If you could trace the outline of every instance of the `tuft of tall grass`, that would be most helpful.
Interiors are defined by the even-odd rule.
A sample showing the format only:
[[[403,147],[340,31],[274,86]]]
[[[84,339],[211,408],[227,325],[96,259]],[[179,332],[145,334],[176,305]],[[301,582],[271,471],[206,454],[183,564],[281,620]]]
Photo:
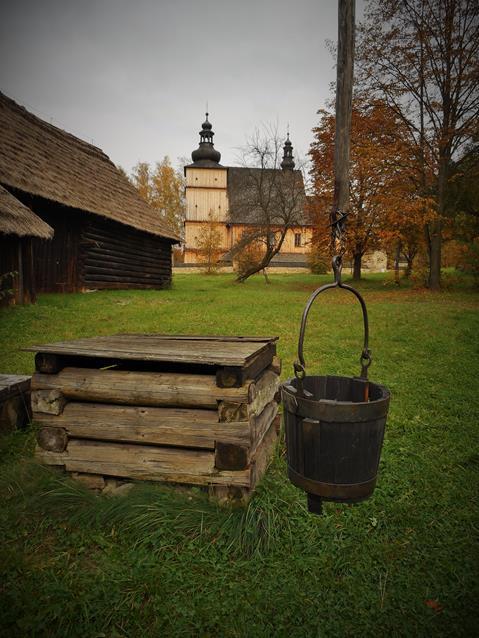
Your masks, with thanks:
[[[114,529],[130,541],[133,547],[147,548],[154,553],[160,553],[167,548],[196,544],[199,551],[212,546],[228,555],[245,558],[265,556],[281,542],[291,543],[295,524],[294,519],[303,517],[306,511],[305,506],[295,498],[294,492],[278,489],[278,477],[284,470],[284,461],[277,455],[269,471],[247,505],[219,505],[198,489],[180,492],[167,486],[151,484],[136,484],[128,494],[121,496],[98,495],[55,469],[40,466],[31,459],[24,459],[14,464],[4,464],[0,470],[0,489],[24,500],[24,509],[55,521],[66,519],[71,527],[106,531]]]

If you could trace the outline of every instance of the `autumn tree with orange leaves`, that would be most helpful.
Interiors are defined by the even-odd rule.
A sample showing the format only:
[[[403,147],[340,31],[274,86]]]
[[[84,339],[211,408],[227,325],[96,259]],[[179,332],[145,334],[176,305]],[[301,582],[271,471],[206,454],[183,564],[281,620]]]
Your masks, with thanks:
[[[473,143],[477,138],[479,126],[479,3],[475,0],[367,0],[363,22],[358,31],[357,79],[358,85],[366,96],[385,100],[403,124],[404,133],[415,150],[419,176],[418,191],[433,198],[436,214],[434,218],[424,223],[425,237],[429,261],[428,285],[432,289],[440,289],[442,244],[454,213],[448,207],[455,177],[455,166],[459,158],[466,158]]]
[[[390,247],[392,242],[400,242],[403,254],[407,255],[411,265],[422,237],[425,203],[417,194],[414,181],[415,173],[414,158],[401,131],[402,124],[384,102],[378,101],[367,103],[354,101],[352,115],[350,175],[350,204],[345,246],[346,254],[353,262],[353,279],[358,280],[361,276],[361,263],[365,253],[377,249]],[[334,150],[335,116],[321,109],[319,125],[313,129],[314,139],[309,152],[312,162],[311,175],[314,193],[313,206],[316,234],[313,242],[314,248],[319,254],[325,253],[329,243],[329,216],[333,199],[334,177]]]
[[[183,175],[172,167],[169,157],[165,156],[161,162],[157,162],[153,169],[147,162],[139,162],[133,169],[130,180],[137,189],[141,197],[151,205],[174,232],[181,236],[183,231],[183,225],[186,209],[184,197],[184,180]]]

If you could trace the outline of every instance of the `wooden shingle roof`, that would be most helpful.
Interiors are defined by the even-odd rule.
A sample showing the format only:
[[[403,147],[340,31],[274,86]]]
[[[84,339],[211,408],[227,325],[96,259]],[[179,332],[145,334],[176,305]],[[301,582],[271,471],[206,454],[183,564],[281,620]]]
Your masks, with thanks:
[[[140,230],[175,241],[179,240],[178,236],[140,196],[132,184],[116,167],[106,154],[99,149],[35,116],[0,92],[0,183],[57,202],[66,206],[90,212]]]
[[[0,233],[15,235],[21,237],[27,236],[48,239],[53,238],[53,229],[32,211],[16,198],[8,191],[0,185]]]
[[[297,170],[293,172],[278,169],[247,167],[228,167],[227,188],[229,208],[229,223],[246,224],[256,224],[265,214],[254,209],[259,207],[259,202],[261,190],[265,199],[271,198],[272,203],[268,204],[269,213],[273,216],[271,222],[280,224],[284,222],[281,212],[281,205],[278,206],[278,215],[275,220],[274,198],[289,197],[295,199],[295,210],[292,214],[299,225],[308,225],[309,221],[306,216],[304,209],[305,195],[303,178],[301,171]]]

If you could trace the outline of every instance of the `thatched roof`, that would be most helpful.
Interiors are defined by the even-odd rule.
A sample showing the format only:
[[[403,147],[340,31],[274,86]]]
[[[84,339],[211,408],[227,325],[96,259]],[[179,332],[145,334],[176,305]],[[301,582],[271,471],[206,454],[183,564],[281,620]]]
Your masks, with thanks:
[[[53,237],[54,232],[52,228],[4,188],[0,184],[0,233],[7,234],[11,234],[22,237],[27,236],[49,239]]]
[[[74,208],[90,212],[140,230],[174,240],[180,240],[176,234],[140,196],[134,187],[101,150],[66,132],[38,118],[0,92],[0,183],[59,203]]]

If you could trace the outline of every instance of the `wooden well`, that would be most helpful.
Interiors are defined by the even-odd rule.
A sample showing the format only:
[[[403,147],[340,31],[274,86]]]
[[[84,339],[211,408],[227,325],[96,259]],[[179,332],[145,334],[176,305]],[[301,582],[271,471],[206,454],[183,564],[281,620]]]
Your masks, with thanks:
[[[278,411],[280,362],[276,355],[276,337],[220,337],[125,334],[28,347],[35,352],[36,371],[32,378],[32,398],[33,420],[39,425],[36,456],[44,464],[61,466],[91,487],[102,488],[107,478],[146,480],[208,487],[212,493],[221,498],[248,498],[266,469],[277,439],[279,427]]]

